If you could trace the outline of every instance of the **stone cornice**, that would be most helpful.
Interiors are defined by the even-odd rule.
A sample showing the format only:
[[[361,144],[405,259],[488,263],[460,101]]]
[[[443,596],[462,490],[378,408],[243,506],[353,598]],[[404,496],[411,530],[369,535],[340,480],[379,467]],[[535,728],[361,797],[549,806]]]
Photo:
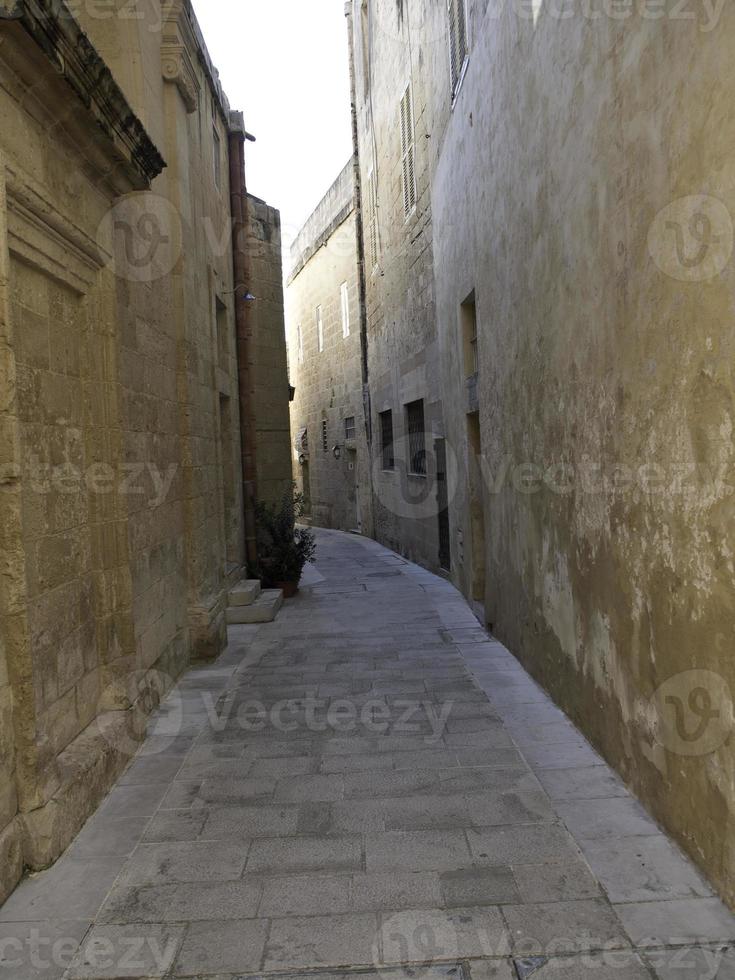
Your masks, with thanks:
[[[202,87],[196,65],[200,67],[204,75],[204,81],[225,123],[229,120],[230,107],[221,85],[218,72],[211,60],[190,0],[171,0],[166,6],[166,18],[163,26],[161,55],[163,78],[177,85],[188,112],[196,111]]]
[[[69,85],[88,110],[92,113],[99,128],[128,159],[147,185],[162,171],[166,164],[144,127],[133,111],[108,68],[74,18],[64,0],[0,0],[0,23],[11,19],[19,24],[43,52],[56,71]]]
[[[181,0],[168,5],[166,19],[163,25],[161,40],[161,62],[163,78],[167,81],[176,84],[188,113],[194,113],[198,109],[201,87],[191,53],[196,51],[196,42],[187,19]]]

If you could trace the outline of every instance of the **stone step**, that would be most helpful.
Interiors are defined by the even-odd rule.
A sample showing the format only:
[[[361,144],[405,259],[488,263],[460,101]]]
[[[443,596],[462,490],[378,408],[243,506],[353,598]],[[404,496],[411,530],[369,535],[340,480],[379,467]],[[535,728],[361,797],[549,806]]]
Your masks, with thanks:
[[[275,618],[283,603],[283,590],[264,590],[254,602],[249,605],[231,606],[227,609],[226,617],[228,624],[252,624],[272,622]]]
[[[261,585],[259,580],[242,580],[229,592],[228,603],[228,607],[237,607],[248,606],[252,604],[257,600],[261,593]]]

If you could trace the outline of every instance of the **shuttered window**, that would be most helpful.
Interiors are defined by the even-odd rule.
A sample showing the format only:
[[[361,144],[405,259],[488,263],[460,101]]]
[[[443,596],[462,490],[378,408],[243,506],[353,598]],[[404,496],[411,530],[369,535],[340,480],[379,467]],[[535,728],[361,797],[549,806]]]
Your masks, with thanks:
[[[424,415],[424,405],[423,400],[418,400],[406,405],[406,412],[409,448],[409,459],[408,464],[409,472],[418,475],[426,475],[426,445]]]
[[[367,183],[367,222],[368,246],[371,269],[374,269],[378,263],[378,227],[377,204],[377,191],[374,171],[371,169],[368,174]]]
[[[321,305],[316,308],[317,343],[319,352],[323,352],[324,348],[324,341],[323,324],[322,309]]]
[[[410,215],[416,204],[417,193],[416,188],[415,158],[414,121],[412,91],[410,83],[406,89],[400,103],[400,124],[402,171],[402,184],[404,211],[406,218]]]
[[[325,454],[328,450],[328,423],[326,419],[322,419],[322,448]]]
[[[461,83],[468,53],[466,0],[447,0],[448,6],[450,57],[451,88],[452,100],[456,96]]]
[[[347,282],[343,282],[340,288],[341,304],[342,330],[343,339],[349,337],[350,333],[349,302],[349,292]]]

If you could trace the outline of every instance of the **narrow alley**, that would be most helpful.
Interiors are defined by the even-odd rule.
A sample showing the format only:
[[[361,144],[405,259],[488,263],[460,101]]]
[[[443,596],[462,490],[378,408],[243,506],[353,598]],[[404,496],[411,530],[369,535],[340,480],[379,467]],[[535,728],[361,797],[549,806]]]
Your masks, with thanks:
[[[585,740],[504,648],[482,631],[455,587],[367,539],[319,529],[317,563],[307,568],[299,595],[287,603],[274,624],[230,627],[229,647],[217,662],[186,674],[151,721],[149,738],[102,806],[55,867],[24,880],[0,911],[0,976],[5,980],[99,980],[124,977],[225,978],[314,971],[323,980],[361,970],[366,977],[474,980],[539,978],[618,980],[734,978],[735,919]]]

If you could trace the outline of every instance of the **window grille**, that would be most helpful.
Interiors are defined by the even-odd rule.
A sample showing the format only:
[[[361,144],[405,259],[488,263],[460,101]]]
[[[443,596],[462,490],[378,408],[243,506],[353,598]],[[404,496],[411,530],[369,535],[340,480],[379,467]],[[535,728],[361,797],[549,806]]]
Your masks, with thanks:
[[[409,447],[409,458],[408,462],[409,472],[418,475],[426,475],[426,450],[423,400],[418,400],[406,405],[406,411]]]
[[[379,414],[381,438],[382,468],[386,470],[391,470],[395,468],[393,440],[393,431],[392,410],[387,410]]]

